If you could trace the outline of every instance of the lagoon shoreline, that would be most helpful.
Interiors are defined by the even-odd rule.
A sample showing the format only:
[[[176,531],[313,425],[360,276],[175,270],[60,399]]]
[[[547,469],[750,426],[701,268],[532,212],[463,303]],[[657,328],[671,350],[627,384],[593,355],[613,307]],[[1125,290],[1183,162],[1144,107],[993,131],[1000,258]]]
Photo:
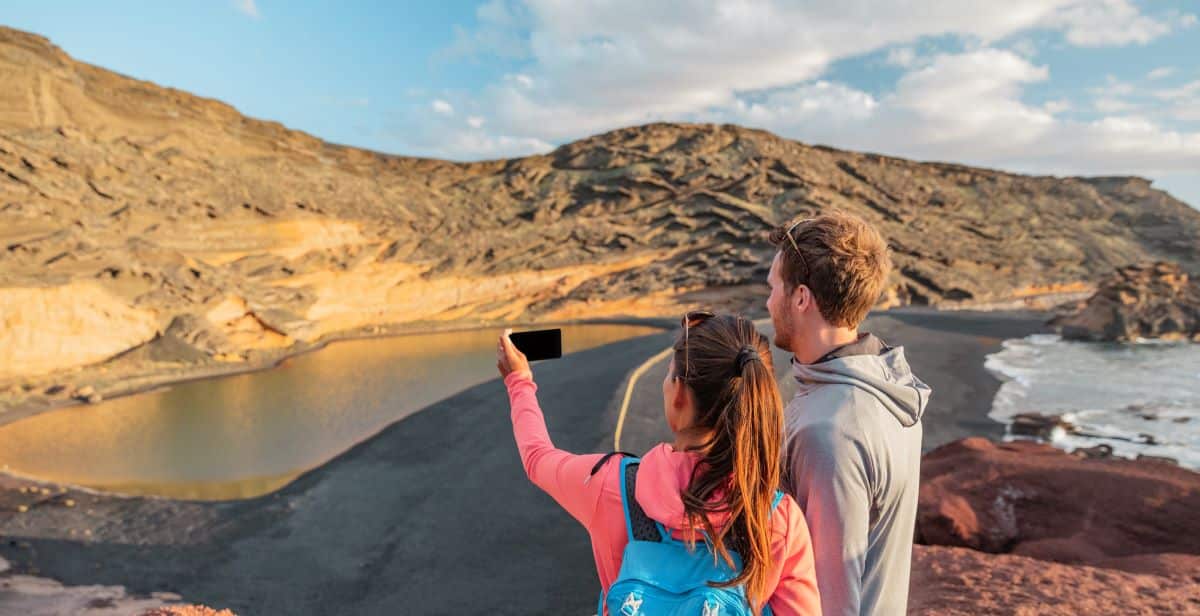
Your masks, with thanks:
[[[88,400],[71,395],[86,387],[98,395],[97,402],[135,395],[186,383],[259,372],[276,368],[294,358],[321,350],[332,344],[358,340],[489,329],[501,330],[508,327],[557,327],[569,325],[622,324],[668,328],[674,326],[673,320],[650,317],[621,317],[542,322],[451,323],[425,322],[372,325],[328,334],[312,342],[300,342],[283,350],[253,352],[246,361],[228,362],[212,360],[189,362],[152,362],[138,358],[126,362],[125,358],[147,353],[147,349],[163,342],[160,338],[96,364],[24,379],[29,385],[11,383],[0,391],[0,427],[40,414],[60,409],[91,404]],[[48,395],[44,393],[48,389],[56,393]]]

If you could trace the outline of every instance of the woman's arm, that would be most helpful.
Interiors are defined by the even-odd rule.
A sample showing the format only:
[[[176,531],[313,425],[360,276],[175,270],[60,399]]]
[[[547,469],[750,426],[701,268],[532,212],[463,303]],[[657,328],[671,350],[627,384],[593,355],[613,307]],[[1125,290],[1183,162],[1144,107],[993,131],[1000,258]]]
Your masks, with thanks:
[[[782,537],[776,535],[774,549],[775,565],[780,571],[779,582],[769,601],[774,616],[821,616],[822,608],[817,582],[811,539],[805,517],[791,497],[787,496],[775,513],[782,518],[778,524],[784,527]]]
[[[585,527],[591,526],[604,481],[599,475],[593,481],[590,475],[593,466],[603,454],[577,455],[555,448],[545,424],[545,420],[536,396],[537,387],[523,355],[508,341],[507,332],[501,338],[498,348],[498,365],[508,391],[514,435],[524,470],[532,482],[547,493]]]

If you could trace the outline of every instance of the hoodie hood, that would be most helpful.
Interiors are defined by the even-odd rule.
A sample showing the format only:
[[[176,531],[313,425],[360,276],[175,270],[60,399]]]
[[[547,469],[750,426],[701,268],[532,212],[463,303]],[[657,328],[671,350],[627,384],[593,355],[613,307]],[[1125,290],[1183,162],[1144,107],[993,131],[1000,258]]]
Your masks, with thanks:
[[[841,384],[853,386],[873,396],[904,427],[914,426],[922,416],[932,389],[913,374],[905,358],[903,347],[885,348],[878,355],[848,355],[814,364],[805,364],[792,360],[794,378],[798,381],[797,396],[801,396],[827,384]]]
[[[637,472],[635,498],[649,517],[661,523],[668,528],[678,530],[688,526],[680,493],[689,485],[693,470],[700,460],[700,455],[695,452],[677,452],[670,444],[661,443],[643,456]],[[710,514],[709,519],[715,528],[724,525],[728,519],[728,514]]]

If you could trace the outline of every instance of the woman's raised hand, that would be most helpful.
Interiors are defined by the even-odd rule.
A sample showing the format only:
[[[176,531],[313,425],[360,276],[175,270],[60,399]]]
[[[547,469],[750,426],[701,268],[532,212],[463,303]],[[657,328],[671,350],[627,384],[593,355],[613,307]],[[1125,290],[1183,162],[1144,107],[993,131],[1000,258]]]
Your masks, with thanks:
[[[509,337],[512,332],[512,329],[506,329],[499,338],[497,346],[497,367],[503,379],[515,372],[524,372],[532,379],[532,372],[526,356],[514,346]]]

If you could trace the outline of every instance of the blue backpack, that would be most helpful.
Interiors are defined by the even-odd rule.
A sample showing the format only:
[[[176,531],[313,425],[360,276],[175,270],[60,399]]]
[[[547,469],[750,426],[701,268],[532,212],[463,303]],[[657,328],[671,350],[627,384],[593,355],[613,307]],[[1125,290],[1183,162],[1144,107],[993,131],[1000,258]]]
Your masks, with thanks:
[[[707,542],[697,542],[695,549],[689,550],[686,543],[673,538],[664,526],[647,515],[634,498],[636,474],[640,459],[625,456],[621,461],[621,493],[629,542],[625,548],[619,574],[607,593],[601,592],[598,615],[603,616],[605,606],[610,616],[753,616],[743,587],[711,587],[709,581],[723,582],[734,578],[741,571],[741,559],[735,552],[729,552],[736,567],[730,568],[722,559],[716,558]],[[783,492],[776,492],[773,508],[780,502]],[[762,615],[771,616],[770,607],[763,605]],[[601,466],[607,457],[595,466]]]

